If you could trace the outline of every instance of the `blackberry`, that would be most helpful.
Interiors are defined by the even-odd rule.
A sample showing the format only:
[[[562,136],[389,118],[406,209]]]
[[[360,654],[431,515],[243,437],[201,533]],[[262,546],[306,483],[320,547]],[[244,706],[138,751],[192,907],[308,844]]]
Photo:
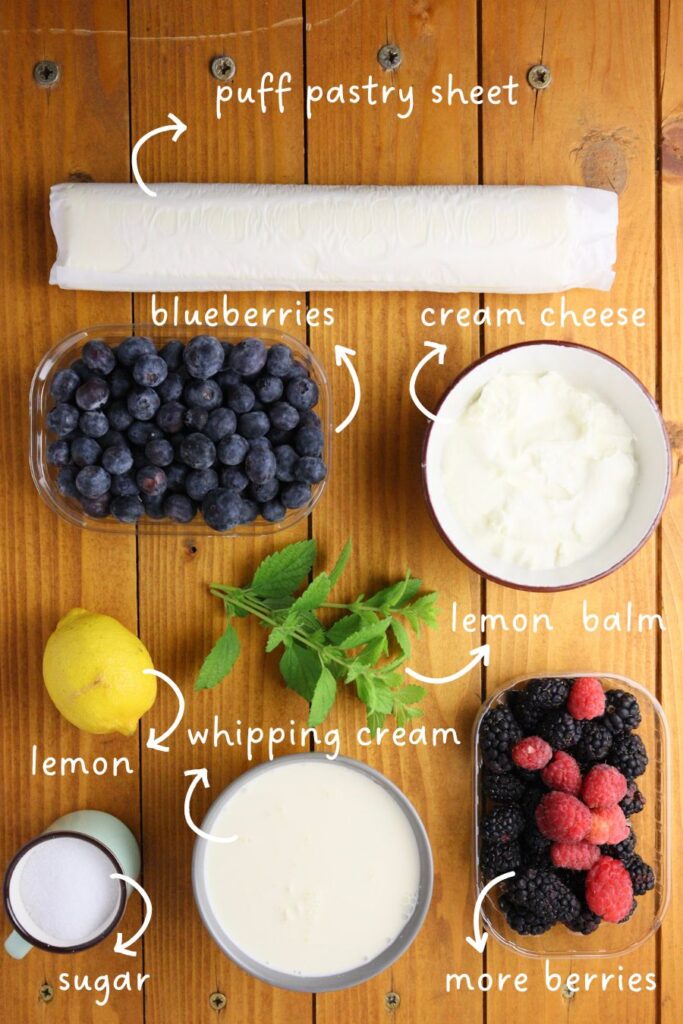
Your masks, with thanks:
[[[576,916],[565,922],[568,929],[574,932],[587,936],[595,932],[601,923],[602,918],[594,914],[586,906],[582,906],[579,912]]]
[[[632,858],[636,843],[636,833],[631,829],[627,838],[615,845],[610,845],[606,844],[600,847],[603,855],[612,857],[625,863]]]
[[[532,702],[539,707],[546,709],[561,707],[566,702],[570,688],[570,680],[553,677],[532,679],[527,686],[526,691]]]
[[[620,805],[626,817],[639,813],[644,809],[646,802],[645,797],[632,781],[629,785],[626,796],[620,801]]]
[[[483,787],[486,795],[493,800],[505,803],[517,803],[524,794],[526,788],[523,782],[512,773],[496,774],[485,769],[483,776]]]
[[[606,726],[615,734],[620,734],[637,728],[641,721],[640,709],[636,697],[629,693],[616,689],[606,691],[606,708],[603,720]]]
[[[630,920],[634,913],[637,908],[637,902],[635,898],[634,898],[630,909],[628,913],[619,923],[621,924],[625,923]]]
[[[488,881],[504,873],[515,870],[521,865],[522,861],[520,846],[516,841],[505,843],[484,843],[480,859],[481,870],[484,880]]]
[[[485,841],[491,843],[508,843],[518,838],[524,829],[526,824],[524,816],[519,808],[514,805],[498,806],[486,816],[482,823],[482,833]]]
[[[596,719],[584,722],[580,739],[573,752],[577,760],[583,764],[603,761],[607,755],[611,746],[613,735],[611,731],[601,720]]]
[[[511,880],[504,895],[517,907],[524,909],[531,908],[536,916],[546,920],[550,923],[572,920],[580,913],[581,906],[578,899],[552,870],[529,868]]]
[[[519,801],[520,806],[523,812],[529,821],[535,822],[535,813],[545,791],[537,786],[527,786],[522,796]]]
[[[522,862],[526,868],[533,868],[552,869],[552,864],[550,853],[551,841],[541,834],[535,824],[530,824],[525,830],[521,838],[521,846]]]
[[[490,771],[496,773],[504,773],[512,770],[513,764],[509,755],[510,748],[522,738],[522,732],[512,713],[509,708],[502,706],[492,708],[485,714],[480,727],[480,739],[483,762]]]
[[[512,711],[517,721],[526,735],[533,735],[544,711],[538,705],[534,703],[529,694],[522,691],[510,691],[508,694],[508,705]]]
[[[577,721],[567,712],[561,708],[554,710],[548,711],[543,717],[539,725],[539,735],[550,743],[554,750],[566,750],[576,745],[581,739],[583,726],[583,722]]]
[[[499,905],[506,918],[508,924],[513,930],[522,935],[540,935],[549,930],[553,922],[546,920],[532,909],[520,908],[510,901],[506,896],[502,895],[499,900]]]
[[[615,738],[607,759],[609,763],[615,767],[630,781],[643,774],[648,764],[648,756],[642,739],[637,734],[627,733]]]
[[[655,877],[653,869],[647,864],[642,859],[638,854],[633,854],[625,864],[632,881],[634,896],[640,896],[653,889],[655,884]]]

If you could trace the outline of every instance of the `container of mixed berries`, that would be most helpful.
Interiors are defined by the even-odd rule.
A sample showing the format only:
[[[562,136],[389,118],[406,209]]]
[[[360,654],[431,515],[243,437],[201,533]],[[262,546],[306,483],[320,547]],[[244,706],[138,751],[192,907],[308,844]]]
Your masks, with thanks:
[[[668,809],[669,795],[668,728],[662,707],[653,695],[634,681],[614,675],[577,674],[515,680],[483,706],[475,728],[475,837],[478,891],[499,876],[515,872],[492,888],[482,908],[486,925],[500,940],[523,952],[540,956],[612,955],[635,947],[655,932],[667,907],[669,886]]]

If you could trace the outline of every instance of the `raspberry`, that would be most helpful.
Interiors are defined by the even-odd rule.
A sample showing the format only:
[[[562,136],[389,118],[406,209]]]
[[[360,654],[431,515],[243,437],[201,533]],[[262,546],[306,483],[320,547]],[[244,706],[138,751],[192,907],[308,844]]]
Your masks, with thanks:
[[[523,863],[519,844],[515,840],[507,843],[485,843],[480,860],[481,869],[484,880],[488,881],[504,873],[517,869]]]
[[[482,758],[487,768],[491,771],[498,774],[510,771],[513,766],[509,756],[509,752],[512,746],[522,738],[522,732],[512,713],[509,708],[502,706],[490,708],[482,720],[479,733],[482,752]]]
[[[575,758],[563,751],[559,751],[554,754],[552,761],[543,769],[541,776],[543,783],[551,789],[566,792],[576,796],[580,793],[582,784],[581,772]]]
[[[576,843],[555,843],[551,846],[550,853],[553,865],[558,868],[562,868],[580,871],[589,870],[597,861],[601,855],[599,847],[590,843],[583,841]]]
[[[586,720],[598,718],[604,714],[606,702],[605,695],[601,682],[596,677],[579,677],[572,685],[567,702],[567,709],[574,718],[580,720]]]
[[[628,837],[630,829],[622,810],[618,805],[607,808],[601,808],[593,811],[591,825],[586,837],[586,841],[599,845],[607,844],[612,845],[619,844]]]
[[[541,833],[547,837],[557,842],[578,842],[585,838],[591,827],[591,811],[579,800],[570,794],[554,791],[543,796],[536,811],[536,823]]]
[[[589,871],[586,878],[586,901],[590,910],[612,924],[622,921],[631,913],[633,901],[633,885],[628,871],[620,861],[602,855],[597,862]]]
[[[521,739],[512,749],[511,757],[515,765],[524,769],[534,771],[544,768],[552,758],[553,751],[549,744],[537,735]]]
[[[649,865],[645,863],[639,855],[633,854],[629,860],[624,862],[632,882],[634,895],[639,896],[643,895],[648,891],[654,888],[655,882],[655,876],[653,870]]]
[[[628,787],[626,796],[620,801],[620,805],[626,817],[628,817],[640,812],[644,809],[646,802],[645,798],[641,792],[632,781]]]
[[[526,787],[523,781],[519,779],[511,773],[497,774],[484,769],[483,780],[483,788],[486,795],[492,800],[506,803],[519,801],[524,794]]]
[[[630,781],[643,774],[648,764],[648,758],[642,738],[635,734],[627,733],[622,736],[615,737],[607,759],[609,763],[615,767]]]
[[[606,707],[604,717],[605,725],[615,734],[620,734],[637,728],[641,721],[641,715],[637,699],[632,694],[619,690],[609,690],[606,694]]]
[[[514,805],[497,807],[483,819],[482,826],[482,833],[485,841],[495,843],[508,843],[517,838],[523,830],[525,825],[525,819],[520,809]]]
[[[562,678],[538,678],[530,681],[527,686],[526,691],[533,703],[538,707],[547,709],[561,707],[566,702],[569,691],[570,684],[569,680]]]
[[[611,747],[613,734],[602,720],[592,720],[584,722],[581,738],[574,748],[574,753],[577,759],[585,763],[603,761]]]
[[[548,711],[544,716],[539,727],[539,734],[550,743],[555,750],[565,750],[577,744],[581,738],[583,723],[574,719],[570,714],[562,709]]]
[[[582,799],[590,809],[611,807],[623,799],[627,792],[627,782],[623,775],[614,767],[604,764],[600,764],[592,768],[588,773],[583,782],[582,793]]]

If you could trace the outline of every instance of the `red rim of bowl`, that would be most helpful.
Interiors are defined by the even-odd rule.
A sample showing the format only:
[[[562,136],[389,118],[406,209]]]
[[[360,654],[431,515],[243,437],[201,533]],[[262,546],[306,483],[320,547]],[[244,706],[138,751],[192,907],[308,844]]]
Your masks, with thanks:
[[[442,527],[432,503],[427,482],[427,453],[431,434],[435,421],[431,419],[426,429],[422,447],[422,482],[425,499],[432,521],[445,544],[464,564],[481,576],[495,583],[513,589],[531,592],[556,592],[574,589],[590,584],[610,575],[628,562],[638,553],[655,531],[663,514],[670,492],[672,480],[672,456],[670,440],[659,406],[653,397],[637,376],[618,360],[600,351],[578,343],[564,340],[533,340],[508,345],[484,355],[470,364],[456,376],[443,394],[436,407],[435,418],[452,391],[478,366],[509,351],[521,348],[548,345],[582,350],[613,364],[633,381],[644,395],[657,417],[665,444],[667,464],[666,483],[658,510],[648,529],[634,548],[620,560],[605,570],[592,576],[570,583],[552,586],[535,586],[516,582],[499,577],[483,569],[464,554],[454,543]]]
[[[13,911],[10,900],[10,885],[12,876],[19,862],[30,849],[53,838],[76,838],[94,845],[109,857],[116,873],[122,873],[122,867],[110,849],[98,839],[82,832],[67,830],[55,830],[43,833],[27,842],[19,849],[10,862],[5,874],[3,890],[3,895],[6,913],[17,933],[32,946],[51,953],[70,954],[86,950],[96,945],[109,935],[120,921],[125,909],[127,896],[126,885],[122,880],[118,880],[120,891],[119,903],[113,918],[108,926],[90,941],[69,947],[50,944],[35,938],[19,923]]]

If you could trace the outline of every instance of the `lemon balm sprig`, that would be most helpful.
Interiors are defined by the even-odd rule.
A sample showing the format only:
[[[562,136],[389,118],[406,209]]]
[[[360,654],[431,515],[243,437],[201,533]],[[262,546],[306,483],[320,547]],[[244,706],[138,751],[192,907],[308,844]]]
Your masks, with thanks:
[[[330,573],[320,572],[308,582],[316,559],[316,542],[310,540],[293,543],[262,561],[247,587],[212,584],[209,591],[223,602],[227,626],[202,665],[194,689],[212,689],[228,675],[240,656],[240,640],[233,620],[253,616],[267,631],[266,652],[282,649],[279,666],[286,685],[302,696],[310,705],[308,724],[313,727],[323,723],[334,703],[339,683],[354,686],[357,697],[365,704],[370,730],[380,729],[387,715],[392,715],[400,727],[423,713],[417,705],[426,692],[421,686],[405,682],[402,667],[411,653],[411,633],[418,634],[422,626],[436,626],[436,593],[421,593],[422,582],[407,572],[404,578],[368,596],[360,594],[351,603],[328,600],[352,554],[349,540]],[[339,612],[330,625],[319,618],[320,612]]]

